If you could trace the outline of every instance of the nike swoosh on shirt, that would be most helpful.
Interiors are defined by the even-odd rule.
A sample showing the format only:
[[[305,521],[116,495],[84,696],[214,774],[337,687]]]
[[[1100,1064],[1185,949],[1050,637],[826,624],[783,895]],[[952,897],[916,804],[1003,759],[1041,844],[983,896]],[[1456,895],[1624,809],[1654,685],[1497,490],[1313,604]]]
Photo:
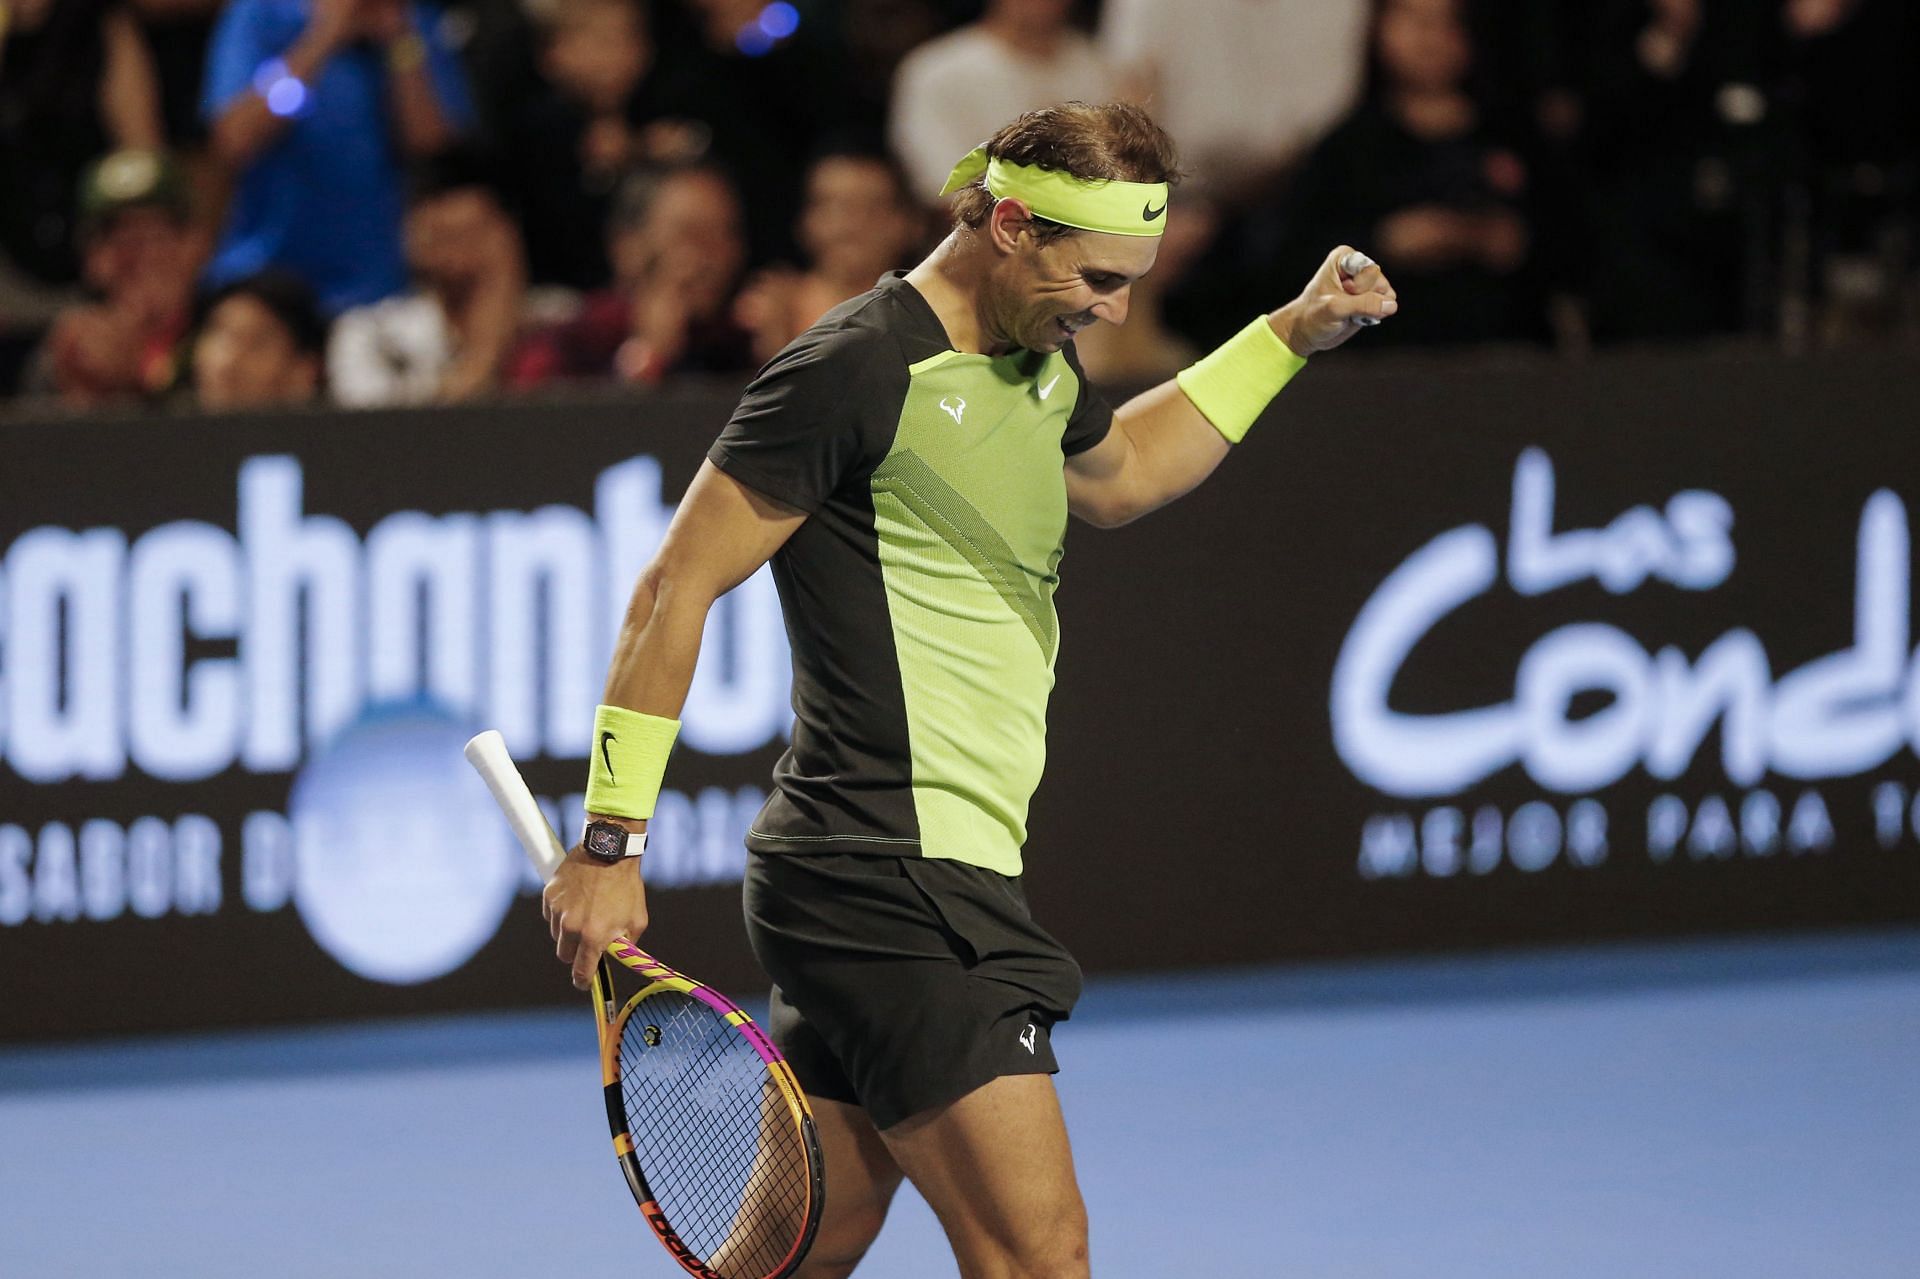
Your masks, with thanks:
[[[1048,398],[1052,390],[1059,380],[1060,374],[1056,373],[1054,377],[1044,386],[1038,388],[1038,395],[1040,399],[1044,400]]]

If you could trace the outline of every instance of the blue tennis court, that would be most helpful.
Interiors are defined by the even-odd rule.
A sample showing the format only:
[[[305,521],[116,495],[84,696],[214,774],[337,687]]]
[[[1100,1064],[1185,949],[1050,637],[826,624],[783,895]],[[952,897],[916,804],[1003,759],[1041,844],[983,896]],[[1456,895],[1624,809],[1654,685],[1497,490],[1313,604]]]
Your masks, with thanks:
[[[1920,933],[1615,947],[1096,982],[1060,1043],[1063,1092],[1092,1217],[1095,1274],[1106,1277],[1333,1275],[1411,1279],[1912,1276],[1920,1244]],[[642,1228],[603,1141],[590,1023],[582,1010],[0,1053],[0,1271],[30,1279],[105,1276],[532,1276],[574,1269],[665,1277],[680,1273]],[[908,1191],[861,1273],[881,1277],[953,1274],[936,1223]]]

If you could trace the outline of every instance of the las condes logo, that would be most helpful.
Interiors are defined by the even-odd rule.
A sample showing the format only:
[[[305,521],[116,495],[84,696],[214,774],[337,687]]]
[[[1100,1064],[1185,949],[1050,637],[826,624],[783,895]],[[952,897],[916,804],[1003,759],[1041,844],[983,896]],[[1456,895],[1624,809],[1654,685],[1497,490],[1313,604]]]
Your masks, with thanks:
[[[1920,750],[1920,686],[1910,642],[1910,544],[1906,506],[1898,495],[1884,488],[1868,497],[1858,519],[1851,645],[1775,676],[1764,636],[1751,626],[1733,626],[1696,654],[1671,644],[1653,648],[1601,619],[1569,621],[1532,641],[1518,661],[1511,699],[1429,715],[1394,710],[1392,692],[1401,669],[1439,622],[1472,606],[1500,583],[1503,562],[1494,530],[1470,523],[1439,533],[1390,573],[1363,607],[1341,647],[1331,684],[1332,729],[1337,752],[1354,776],[1388,795],[1418,800],[1457,795],[1514,764],[1545,790],[1570,795],[1600,791],[1638,768],[1667,781],[1686,773],[1717,724],[1723,773],[1734,786],[1751,787],[1769,772],[1798,782],[1856,776],[1885,763],[1904,747]],[[1712,592],[1735,570],[1734,509],[1721,495],[1697,489],[1674,494],[1660,507],[1634,505],[1603,528],[1554,530],[1555,472],[1547,453],[1531,447],[1516,465],[1504,566],[1506,587],[1533,597],[1588,579],[1623,597],[1658,581],[1684,592]],[[1610,695],[1603,709],[1575,718],[1569,714],[1576,695]]]

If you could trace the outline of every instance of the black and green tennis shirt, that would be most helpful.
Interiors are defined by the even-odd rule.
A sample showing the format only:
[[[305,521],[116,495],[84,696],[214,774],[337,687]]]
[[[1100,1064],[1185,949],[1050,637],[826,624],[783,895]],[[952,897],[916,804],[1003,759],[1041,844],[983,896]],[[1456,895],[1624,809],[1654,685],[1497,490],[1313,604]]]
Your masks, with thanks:
[[[1044,769],[1046,711],[1059,639],[1053,600],[1068,515],[1063,460],[1098,443],[1111,427],[1112,410],[1087,383],[1070,346],[1055,354],[1017,350],[998,357],[957,352],[925,299],[898,273],[832,311],[772,360],[754,380],[708,457],[728,475],[811,516],[772,559],[793,656],[794,737],[747,842],[757,852],[860,852],[955,859],[1011,875],[1020,873],[1028,804]]]

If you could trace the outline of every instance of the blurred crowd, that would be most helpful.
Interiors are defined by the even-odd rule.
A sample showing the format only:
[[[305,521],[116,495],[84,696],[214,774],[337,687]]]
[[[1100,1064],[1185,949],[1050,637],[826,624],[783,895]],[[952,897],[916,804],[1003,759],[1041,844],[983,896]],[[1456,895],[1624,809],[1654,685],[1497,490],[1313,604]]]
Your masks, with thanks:
[[[1155,272],[1136,288],[1129,324],[1080,338],[1089,372],[1120,384],[1162,377],[1293,292],[1332,244],[1359,244],[1387,264],[1406,304],[1369,348],[1500,344],[1575,351],[1616,343],[1763,337],[1791,348],[1914,339],[1916,170],[1920,155],[1920,17],[1909,0],[558,0],[0,0],[0,394],[74,406],[154,405],[243,410],[326,401],[352,406],[451,402],[589,381],[646,385],[686,373],[741,375],[885,271],[909,265],[946,229],[938,192],[951,165],[1019,111],[1065,99],[1138,99],[1176,136],[1186,169]]]

